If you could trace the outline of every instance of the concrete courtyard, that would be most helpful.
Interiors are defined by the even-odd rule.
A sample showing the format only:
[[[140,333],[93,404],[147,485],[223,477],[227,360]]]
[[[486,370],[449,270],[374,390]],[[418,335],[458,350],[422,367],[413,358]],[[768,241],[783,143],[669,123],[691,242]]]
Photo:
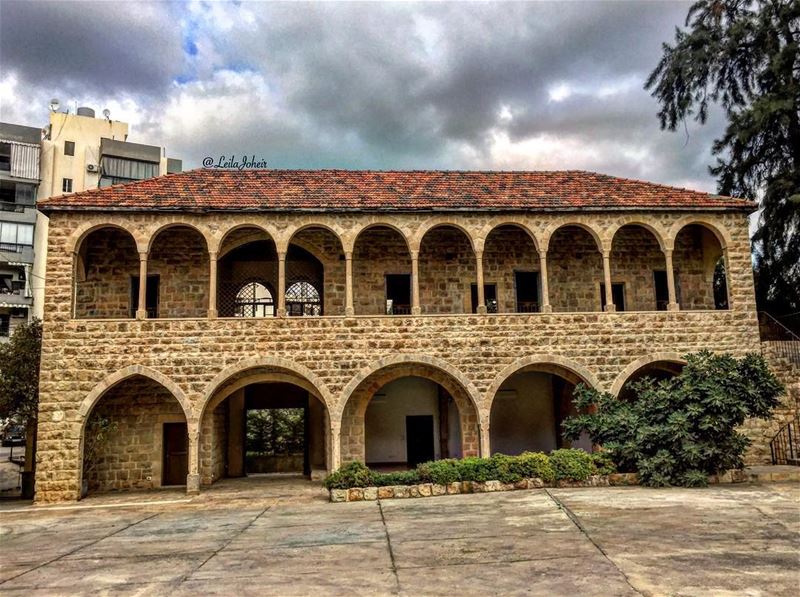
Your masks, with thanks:
[[[132,594],[143,595],[327,595],[331,594],[418,595],[554,594],[559,595],[797,595],[800,584],[800,483],[722,486],[699,490],[626,488],[558,489],[342,504],[328,504],[319,485],[297,480],[228,480],[192,500],[178,492],[117,495],[86,500],[74,508],[23,508],[2,503],[0,513],[0,595]]]

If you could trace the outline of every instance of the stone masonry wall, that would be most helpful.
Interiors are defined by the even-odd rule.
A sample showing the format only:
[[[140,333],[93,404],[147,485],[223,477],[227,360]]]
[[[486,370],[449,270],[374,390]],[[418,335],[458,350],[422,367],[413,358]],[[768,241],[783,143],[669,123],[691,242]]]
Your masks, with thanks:
[[[160,486],[162,479],[162,461],[163,423],[186,421],[180,405],[172,395],[162,386],[150,379],[138,377],[111,388],[96,408],[93,415],[106,418],[115,426],[105,441],[99,444],[95,456],[87,458],[87,477],[90,492],[127,489],[147,489]]]
[[[83,245],[80,259],[77,265],[78,275],[75,303],[75,312],[77,317],[88,318],[126,318],[131,316],[131,276],[139,276],[139,255],[133,238],[124,231],[114,228],[107,228],[94,231]]]
[[[159,275],[159,317],[169,318],[186,317],[206,317],[208,306],[208,293],[209,267],[208,253],[203,237],[192,228],[178,227],[165,231],[156,238],[151,249],[148,262],[148,275]]]
[[[151,234],[167,221],[194,226],[207,237],[211,250],[216,250],[227,229],[254,220],[285,247],[295,227],[319,221],[338,231],[347,251],[363,226],[380,222],[373,215],[308,215],[276,214],[257,219],[253,215],[57,214],[51,215],[41,381],[37,497],[40,502],[76,499],[80,482],[80,438],[83,421],[97,400],[103,401],[108,388],[132,376],[150,377],[171,391],[186,412],[190,431],[190,472],[200,474],[200,461],[212,463],[212,450],[221,444],[200,420],[203,409],[232,380],[247,382],[249,371],[259,370],[259,380],[290,381],[310,390],[325,402],[331,421],[330,466],[339,466],[344,430],[358,427],[341,418],[351,394],[385,368],[407,363],[443,376],[476,406],[481,454],[489,451],[489,415],[496,390],[512,373],[537,362],[567,369],[601,389],[610,389],[620,377],[648,362],[706,348],[738,355],[759,349],[746,217],[742,214],[597,214],[591,218],[566,214],[529,214],[512,216],[531,231],[545,247],[554,229],[577,219],[594,228],[608,251],[615,228],[629,221],[647,218],[668,240],[683,224],[699,219],[717,227],[727,242],[731,303],[728,311],[454,315],[242,319],[75,320],[70,317],[73,253],[85,231],[105,222],[124,225],[145,250]],[[388,214],[385,221],[403,231],[414,251],[429,226],[452,220],[468,231],[480,249],[490,230],[513,217],[483,214],[444,216]]]

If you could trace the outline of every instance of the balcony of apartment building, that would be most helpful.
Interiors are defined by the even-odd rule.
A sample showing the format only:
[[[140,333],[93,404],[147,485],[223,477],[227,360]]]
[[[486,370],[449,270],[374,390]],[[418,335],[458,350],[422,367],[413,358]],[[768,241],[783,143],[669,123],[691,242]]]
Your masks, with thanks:
[[[36,128],[0,123],[0,219],[10,221],[35,221],[35,213],[36,193],[39,182],[40,130]]]
[[[154,177],[168,173],[179,172],[182,166],[181,161],[170,158],[162,158],[162,151],[160,147],[105,138],[101,138],[100,149],[100,174],[99,187],[105,187]]]

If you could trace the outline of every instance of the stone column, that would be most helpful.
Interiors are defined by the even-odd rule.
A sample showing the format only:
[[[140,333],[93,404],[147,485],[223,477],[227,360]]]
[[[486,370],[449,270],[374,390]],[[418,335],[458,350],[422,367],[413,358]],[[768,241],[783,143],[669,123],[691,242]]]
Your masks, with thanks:
[[[485,303],[484,288],[484,277],[483,268],[482,251],[475,251],[476,262],[477,282],[477,313],[482,314],[487,314],[487,308]]]
[[[676,311],[680,309],[676,296],[676,292],[673,262],[673,249],[664,249],[668,290],[668,310],[672,311]]]
[[[419,287],[419,251],[411,251],[411,265],[412,269],[411,276],[412,296],[411,298],[412,304],[411,311],[412,315],[417,315],[421,314]]]
[[[488,421],[479,424],[479,456],[487,459],[490,455],[490,430]]]
[[[547,266],[547,251],[545,250],[540,252],[539,256],[540,264],[541,294],[542,299],[541,312],[546,313],[552,313],[552,308],[549,299],[549,290]]]
[[[604,280],[606,299],[606,303],[603,308],[607,312],[615,312],[615,306],[613,302],[613,295],[611,282],[610,263],[610,252],[603,251],[603,258]]]
[[[354,316],[353,277],[353,269],[352,252],[345,252],[346,278],[346,295],[345,316]]]
[[[199,459],[200,461],[199,444],[199,422],[191,421],[187,424],[189,436],[188,453],[188,459],[189,471],[187,477],[186,490],[188,494],[198,494],[200,490]]]
[[[209,280],[208,307],[208,318],[215,318],[218,316],[217,303],[217,252],[209,252],[209,268],[210,276]]]
[[[327,464],[331,473],[341,467],[341,423],[337,421],[338,422],[331,422],[330,433],[330,462]]]
[[[278,294],[277,315],[280,317],[286,317],[286,304],[285,300],[286,282],[286,252],[278,252]]]
[[[139,275],[139,287],[138,300],[136,314],[136,319],[145,320],[147,316],[146,307],[147,268],[148,252],[140,252],[139,255],[140,262]]]

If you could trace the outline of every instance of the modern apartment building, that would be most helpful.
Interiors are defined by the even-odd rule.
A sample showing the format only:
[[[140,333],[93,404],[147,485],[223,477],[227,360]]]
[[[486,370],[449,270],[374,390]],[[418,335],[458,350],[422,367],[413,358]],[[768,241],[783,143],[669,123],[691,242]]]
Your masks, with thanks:
[[[37,192],[40,180],[41,129],[5,123],[0,123],[0,342],[5,341],[19,322],[28,320],[33,306],[33,293],[40,282],[33,278],[34,258],[34,230],[37,217],[36,206]]]
[[[63,194],[139,180],[182,170],[182,161],[166,157],[161,147],[128,142],[129,128],[127,123],[111,120],[108,113],[102,118],[97,118],[93,109],[81,106],[73,113],[59,111],[53,104],[49,123],[44,129],[40,128],[0,123],[0,210],[2,253],[0,257],[0,338],[7,337],[16,322],[25,321],[30,315],[43,318],[43,306],[47,236],[47,218],[36,212],[36,200]]]

